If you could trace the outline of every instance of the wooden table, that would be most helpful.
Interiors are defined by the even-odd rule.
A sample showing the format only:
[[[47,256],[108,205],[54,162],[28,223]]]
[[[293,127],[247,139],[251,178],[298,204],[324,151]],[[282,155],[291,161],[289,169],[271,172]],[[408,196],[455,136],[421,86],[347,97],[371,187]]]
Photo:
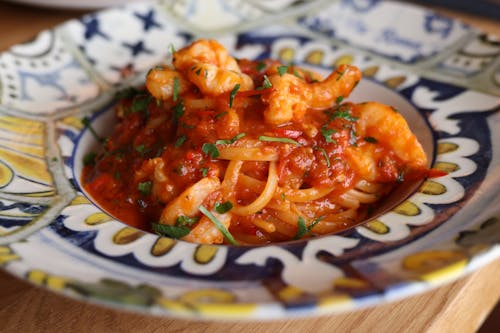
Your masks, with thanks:
[[[308,319],[264,322],[202,322],[153,317],[120,311],[75,301],[28,284],[0,271],[0,332],[189,332],[275,332],[374,332],[472,332],[476,331],[500,297],[500,284],[498,280],[500,269],[500,258],[474,273],[459,280],[423,294],[400,301],[359,311]],[[40,30],[51,27],[70,18],[80,16],[84,12],[72,11],[62,11],[24,7],[0,2],[0,52],[10,46],[30,39]],[[491,20],[437,8],[440,12],[456,17],[481,29],[500,36],[500,24]]]

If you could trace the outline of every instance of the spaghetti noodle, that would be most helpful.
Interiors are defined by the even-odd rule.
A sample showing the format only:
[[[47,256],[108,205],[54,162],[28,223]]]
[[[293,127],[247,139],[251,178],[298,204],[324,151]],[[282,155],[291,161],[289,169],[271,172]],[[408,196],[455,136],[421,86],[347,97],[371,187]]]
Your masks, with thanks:
[[[350,227],[365,217],[367,211],[398,184],[409,179],[421,178],[426,174],[427,158],[420,144],[402,116],[391,107],[375,102],[356,104],[344,101],[361,78],[361,72],[355,66],[341,65],[324,79],[315,73],[267,59],[259,61],[236,60],[216,41],[201,40],[173,53],[172,65],[158,66],[150,70],[146,78],[146,90],[131,89],[120,94],[116,111],[118,123],[99,154],[87,156],[82,178],[84,187],[105,209],[116,217],[134,226],[155,231],[163,235],[199,243],[261,244],[302,238],[340,231]]]

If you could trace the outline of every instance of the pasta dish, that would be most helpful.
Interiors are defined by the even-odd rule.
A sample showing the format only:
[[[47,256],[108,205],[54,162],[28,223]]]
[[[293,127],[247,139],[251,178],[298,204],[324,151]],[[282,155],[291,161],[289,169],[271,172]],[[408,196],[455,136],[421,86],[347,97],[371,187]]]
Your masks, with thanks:
[[[355,104],[346,100],[361,78],[360,69],[350,65],[340,65],[325,78],[314,72],[268,59],[260,60],[234,59],[224,47],[214,40],[199,40],[179,50],[172,50],[172,64],[152,68],[146,76],[145,89],[130,88],[120,93],[115,111],[118,121],[111,135],[102,141],[102,151],[85,155],[82,182],[85,189],[104,209],[117,218],[133,226],[153,231],[165,236],[203,244],[261,244],[293,240],[342,231],[362,220],[398,184],[425,177],[428,171],[426,154],[405,120],[395,108],[373,101]]]

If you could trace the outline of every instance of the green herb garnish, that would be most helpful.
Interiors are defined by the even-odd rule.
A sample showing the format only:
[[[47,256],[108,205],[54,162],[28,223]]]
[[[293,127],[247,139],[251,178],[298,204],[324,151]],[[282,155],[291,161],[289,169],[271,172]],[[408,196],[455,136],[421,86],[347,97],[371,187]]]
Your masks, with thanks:
[[[336,110],[334,111],[328,110],[324,113],[327,114],[330,120],[340,119],[344,119],[348,121],[354,122],[358,120],[358,118],[353,116],[348,112],[350,111],[340,110]]]
[[[266,89],[272,87],[272,83],[270,82],[268,77],[266,76],[268,75],[264,75],[264,78],[262,87]]]
[[[298,229],[297,233],[294,237],[293,239],[296,240],[301,238],[307,234],[311,234],[311,231],[313,227],[321,221],[324,217],[325,216],[321,216],[316,219],[308,226],[307,226],[305,221],[300,215],[297,223]]]
[[[184,105],[182,101],[179,101],[179,103],[175,105],[174,109],[174,113],[173,113],[175,121],[177,121],[181,118],[185,111],[185,109]]]
[[[182,135],[175,141],[174,146],[175,148],[179,148],[187,139],[188,138],[184,135]]]
[[[317,150],[319,150],[322,154],[326,162],[327,167],[329,168],[331,167],[331,163],[328,155],[325,149],[321,147],[318,147]]]
[[[201,218],[197,217],[189,217],[184,215],[180,215],[176,220],[175,226],[176,225],[177,226],[184,226],[184,227],[193,225],[195,223]]]
[[[216,202],[214,207],[217,213],[222,214],[226,213],[230,210],[231,210],[233,206],[231,202],[229,201],[227,201],[223,203]]]
[[[336,99],[336,104],[338,104],[342,103],[343,99],[344,101],[344,96],[338,96]]]
[[[184,226],[175,226],[163,224],[156,223],[152,223],[152,228],[154,232],[161,236],[166,236],[171,238],[178,239],[183,237],[189,234],[190,230],[188,227]]]
[[[105,142],[105,139],[100,137],[92,126],[91,123],[90,119],[86,117],[84,117],[81,121],[84,126],[90,131],[95,140],[102,144],[103,143]]]
[[[179,96],[179,90],[180,86],[179,79],[176,75],[173,80],[173,101],[176,102]]]
[[[212,158],[217,158],[220,154],[220,153],[215,144],[209,143],[204,143],[202,147],[202,151],[206,154],[210,156]]]
[[[142,194],[146,196],[150,195],[151,194],[152,186],[152,181],[144,181],[146,182],[142,182],[138,183],[137,190]]]
[[[133,100],[131,105],[131,109],[130,109],[132,113],[143,111],[147,111],[147,107],[152,98],[151,96],[141,95],[136,95]]]
[[[338,131],[329,128],[325,125],[321,127],[320,131],[324,138],[327,143],[336,143],[336,141],[330,136],[336,132]]]
[[[201,167],[203,168],[200,168],[200,171],[202,175],[202,177],[206,177],[208,173],[209,169],[210,168],[205,167]]]
[[[258,64],[257,62],[256,69],[259,72],[266,68],[266,64],[263,62],[259,62]]]
[[[209,211],[203,206],[199,207],[200,212],[206,216],[217,228],[230,243],[234,245],[239,245],[239,244],[233,237],[226,227]]]
[[[229,108],[232,108],[233,102],[236,94],[240,88],[240,84],[236,84],[232,90],[231,90],[229,98]]]
[[[217,140],[215,143],[215,144],[220,145],[224,144],[228,144],[228,145],[233,143],[239,139],[247,135],[243,132],[238,134],[231,139],[227,140]]]
[[[301,144],[294,140],[289,138],[275,137],[263,136],[259,136],[259,138],[257,138],[261,141],[274,142],[288,143],[292,144],[297,145],[297,146]]]
[[[279,67],[278,65],[277,70],[280,76],[283,76],[286,72],[287,74],[288,68],[288,66],[284,65],[280,66]]]

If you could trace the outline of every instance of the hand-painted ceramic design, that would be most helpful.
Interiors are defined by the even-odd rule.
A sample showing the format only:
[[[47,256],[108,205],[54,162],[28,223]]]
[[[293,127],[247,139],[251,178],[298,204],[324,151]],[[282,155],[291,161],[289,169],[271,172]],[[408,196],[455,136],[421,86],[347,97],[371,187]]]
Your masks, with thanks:
[[[347,0],[333,2],[281,0],[265,1],[212,0],[208,1],[182,0],[132,4],[99,12],[66,23],[0,55],[0,265],[13,274],[67,295],[141,312],[195,318],[277,318],[313,315],[354,309],[405,297],[470,272],[500,255],[500,178],[500,106],[500,49],[497,41],[464,25],[416,7],[391,2]],[[322,71],[345,62],[360,66],[365,78],[351,98],[356,101],[376,99],[400,109],[418,135],[437,169],[449,172],[447,176],[427,180],[409,196],[403,194],[392,207],[372,221],[340,234],[302,241],[259,247],[241,247],[196,245],[154,235],[127,226],[104,213],[80,190],[79,179],[84,153],[97,143],[80,121],[86,116],[98,132],[105,134],[113,120],[113,96],[119,89],[143,81],[145,70],[167,58],[169,44],[179,47],[207,34],[219,40],[237,57],[259,58],[274,57]]]

